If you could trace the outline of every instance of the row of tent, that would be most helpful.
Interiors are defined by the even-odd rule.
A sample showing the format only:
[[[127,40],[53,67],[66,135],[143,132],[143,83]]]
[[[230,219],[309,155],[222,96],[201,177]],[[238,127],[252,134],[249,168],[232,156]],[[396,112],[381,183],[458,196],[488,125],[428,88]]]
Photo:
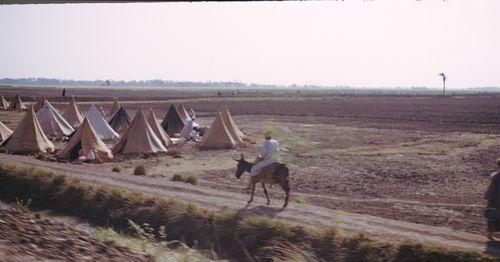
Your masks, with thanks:
[[[18,95],[15,96],[13,100],[9,103],[5,98],[4,96],[0,94],[0,110],[11,110],[22,111],[27,110],[27,108],[22,101]]]
[[[85,117],[81,114],[73,97],[63,115],[62,115],[46,100],[30,108],[13,133],[0,121],[0,146],[5,148],[10,153],[24,154],[44,152],[54,152],[55,148],[51,140],[57,140],[63,137],[70,137],[69,141],[65,148],[57,154],[57,157],[65,159],[75,159],[82,156],[88,159],[98,159],[103,160],[112,158],[114,154],[151,153],[166,152],[168,146],[172,144],[169,134],[173,135],[181,131],[189,117],[183,105],[176,107],[172,105],[159,126],[152,108],[146,114],[140,109],[132,121],[125,109],[116,100],[113,105],[110,120],[106,121],[102,113],[93,104]],[[245,145],[244,141],[245,135],[238,128],[226,107],[222,112],[218,112],[210,128],[198,145],[201,149],[211,149],[232,148]],[[109,149],[103,141],[119,140]],[[40,108],[35,114],[35,107]]]

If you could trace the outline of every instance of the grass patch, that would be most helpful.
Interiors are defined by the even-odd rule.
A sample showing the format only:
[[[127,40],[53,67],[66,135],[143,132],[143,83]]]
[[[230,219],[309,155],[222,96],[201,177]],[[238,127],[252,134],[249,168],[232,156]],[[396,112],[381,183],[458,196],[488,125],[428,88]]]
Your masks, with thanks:
[[[103,243],[113,242],[115,245],[128,248],[131,252],[139,254],[146,254],[152,257],[154,261],[205,261],[208,259],[202,255],[202,252],[206,254],[211,254],[207,251],[196,251],[177,241],[163,241],[155,239],[154,235],[147,233],[147,229],[135,224],[136,225],[131,226],[131,230],[139,230],[134,234],[121,234],[110,228],[94,228],[91,233],[93,237]],[[208,257],[216,260],[216,256],[213,255]],[[151,237],[146,236],[149,234]]]
[[[175,173],[170,180],[176,182],[181,182],[188,183],[193,185],[197,185],[198,183],[198,177],[195,175],[190,175],[182,173]]]
[[[145,166],[142,164],[137,165],[134,169],[134,170],[133,174],[137,176],[145,176],[147,175],[147,171]]]
[[[113,188],[92,185],[34,168],[18,168],[12,165],[0,164],[0,198],[8,202],[31,200],[30,206],[39,209],[47,209],[86,219],[90,222],[98,225],[109,226],[120,232],[130,230],[130,220],[139,225],[148,225],[143,227],[144,232],[157,239],[163,239],[167,241],[179,240],[189,246],[216,252],[219,258],[225,258],[233,260],[273,261],[290,261],[293,257],[304,262],[308,259],[329,261],[494,261],[493,259],[474,252],[470,252],[440,248],[429,247],[411,243],[395,245],[374,241],[362,235],[347,238],[339,235],[334,229],[313,229],[285,223],[281,221],[264,217],[245,217],[234,211],[218,213],[176,200],[160,198]]]
[[[293,200],[294,202],[299,204],[303,206],[306,206],[307,204],[306,198],[305,200],[304,198],[299,196],[295,196]]]
[[[121,173],[122,169],[120,166],[116,166],[112,167],[112,171],[111,169],[112,172]]]
[[[29,212],[29,208],[31,204],[31,199],[22,200],[17,198],[16,199],[11,205],[11,207],[17,210],[23,211],[25,212]]]
[[[280,148],[287,148],[287,151],[283,150],[280,152],[280,156],[284,162],[288,162],[295,163],[299,164],[303,162],[300,158],[306,157],[309,158],[316,158],[321,155],[321,151],[318,146],[311,141],[306,138],[303,134],[298,134],[294,132],[295,131],[285,126],[281,126],[274,124],[268,124],[264,129],[272,132],[273,138],[277,140],[280,144]]]

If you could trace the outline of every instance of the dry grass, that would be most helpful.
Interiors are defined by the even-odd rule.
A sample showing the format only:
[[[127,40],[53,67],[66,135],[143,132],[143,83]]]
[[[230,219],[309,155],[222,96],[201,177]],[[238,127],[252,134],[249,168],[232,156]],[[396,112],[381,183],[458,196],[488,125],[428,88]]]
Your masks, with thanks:
[[[234,260],[289,261],[297,260],[304,261],[312,260],[335,261],[494,261],[478,253],[428,247],[409,243],[398,246],[374,241],[362,235],[347,238],[340,236],[332,229],[311,229],[300,226],[295,226],[265,217],[243,217],[235,212],[216,213],[196,206],[175,200],[154,197],[117,189],[94,186],[35,168],[17,168],[11,165],[0,164],[0,199],[11,202],[30,199],[33,207],[53,210],[86,219],[95,224],[110,226],[120,231],[129,230],[131,220],[140,225],[147,225],[147,231],[156,239],[179,240],[190,246],[214,251],[221,257]]]
[[[181,182],[188,183],[193,185],[197,185],[198,183],[198,178],[196,175],[192,175],[181,173],[175,173],[170,180],[176,182]]]
[[[295,196],[293,199],[294,202],[304,207],[307,206],[307,202],[305,198],[304,200],[304,198],[299,196]]]

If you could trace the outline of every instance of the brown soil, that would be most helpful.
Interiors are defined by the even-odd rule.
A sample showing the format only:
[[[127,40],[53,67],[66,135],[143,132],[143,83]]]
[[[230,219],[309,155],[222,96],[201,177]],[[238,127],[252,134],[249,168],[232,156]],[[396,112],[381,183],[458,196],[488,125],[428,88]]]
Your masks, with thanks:
[[[290,166],[293,196],[291,202],[299,202],[302,197],[307,204],[295,204],[298,210],[304,205],[308,210],[325,208],[344,211],[357,216],[369,215],[390,221],[396,220],[482,235],[485,225],[482,216],[483,194],[489,182],[488,174],[494,171],[500,145],[500,95],[435,96],[344,96],[300,97],[271,95],[266,97],[188,98],[183,96],[167,100],[161,97],[140,102],[127,100],[122,103],[133,116],[138,108],[154,108],[158,118],[163,116],[171,102],[183,102],[187,108],[195,107],[201,123],[207,125],[212,121],[213,113],[223,105],[228,105],[238,125],[255,142],[244,148],[232,150],[200,151],[191,143],[169,148],[179,152],[182,157],[161,156],[145,159],[129,158],[119,163],[106,163],[101,165],[49,163],[35,160],[31,157],[9,156],[2,155],[0,161],[17,162],[26,165],[43,166],[69,174],[71,170],[83,170],[73,173],[78,178],[150,193],[149,189],[141,188],[146,184],[161,188],[159,194],[200,203],[210,208],[221,207],[222,203],[208,203],[199,197],[218,197],[215,202],[236,196],[229,208],[244,207],[246,180],[238,180],[234,177],[235,163],[231,160],[243,152],[250,159],[255,157],[264,130],[273,129],[283,148],[282,159]],[[198,174],[199,185],[195,187],[168,181],[176,173]],[[0,112],[0,119],[13,129],[22,116],[22,113]],[[130,176],[135,165],[145,163],[151,176],[142,178]],[[278,187],[271,188],[273,204],[280,205],[282,193]],[[124,169],[121,174],[109,172],[116,164]],[[112,103],[107,100],[102,106],[109,109]],[[84,109],[91,105],[89,101],[80,105]],[[91,96],[94,101],[106,100],[97,96]],[[359,225],[358,231],[369,232]],[[263,196],[259,188],[256,195]],[[63,103],[55,106],[63,109]],[[291,217],[299,211],[292,211]]]

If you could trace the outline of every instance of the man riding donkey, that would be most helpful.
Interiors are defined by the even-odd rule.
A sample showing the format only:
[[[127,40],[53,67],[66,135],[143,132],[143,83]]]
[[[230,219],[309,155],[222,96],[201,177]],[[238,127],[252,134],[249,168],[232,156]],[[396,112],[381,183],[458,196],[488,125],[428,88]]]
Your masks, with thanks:
[[[284,207],[286,207],[288,203],[290,189],[289,182],[289,171],[286,165],[279,162],[279,144],[276,140],[272,138],[272,133],[269,131],[265,133],[265,139],[260,154],[257,158],[256,163],[252,163],[245,160],[243,154],[241,154],[241,159],[235,159],[238,163],[236,174],[238,180],[244,172],[249,172],[251,176],[249,182],[247,189],[251,189],[251,197],[248,203],[250,204],[253,200],[255,189],[255,185],[260,182],[261,184],[267,199],[267,205],[269,205],[270,201],[265,184],[273,185],[274,184],[279,184],[286,194]]]

